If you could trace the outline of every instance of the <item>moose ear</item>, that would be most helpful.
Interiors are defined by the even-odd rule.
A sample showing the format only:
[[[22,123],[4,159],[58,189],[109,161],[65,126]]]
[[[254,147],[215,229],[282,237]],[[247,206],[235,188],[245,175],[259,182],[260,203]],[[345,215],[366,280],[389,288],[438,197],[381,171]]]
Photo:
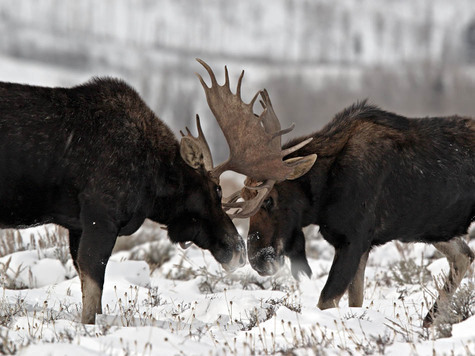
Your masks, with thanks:
[[[297,179],[305,174],[311,169],[315,162],[317,158],[317,154],[313,154],[303,157],[297,157],[288,159],[283,162],[288,166],[293,167],[293,172],[285,179],[290,180]]]
[[[183,160],[192,168],[197,169],[204,166],[204,158],[203,153],[197,141],[193,139],[188,136],[184,136],[181,140],[180,145],[180,154]]]

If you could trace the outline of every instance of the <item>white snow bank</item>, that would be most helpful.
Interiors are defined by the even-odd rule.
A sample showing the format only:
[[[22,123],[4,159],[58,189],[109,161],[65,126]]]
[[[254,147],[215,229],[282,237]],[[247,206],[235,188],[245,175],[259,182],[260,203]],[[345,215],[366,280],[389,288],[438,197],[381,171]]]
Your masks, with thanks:
[[[25,251],[17,252],[7,256],[0,258],[0,264],[8,267],[5,277],[13,281],[16,287],[39,288],[64,281],[67,275],[67,271],[65,267],[58,259],[50,258],[40,258],[42,257],[39,251],[34,250],[30,251]]]

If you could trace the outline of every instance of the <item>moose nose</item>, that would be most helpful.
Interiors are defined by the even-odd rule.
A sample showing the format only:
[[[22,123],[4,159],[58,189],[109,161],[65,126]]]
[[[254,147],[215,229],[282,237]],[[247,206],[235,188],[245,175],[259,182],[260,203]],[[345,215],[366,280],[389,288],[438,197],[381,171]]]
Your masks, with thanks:
[[[245,265],[247,256],[244,242],[240,236],[239,235],[239,240],[235,246],[234,246],[231,260],[227,263],[223,265],[226,271],[231,272],[232,272],[236,269]]]
[[[251,265],[254,270],[258,272],[262,276],[267,276],[275,274],[281,267],[284,263],[284,259],[283,255],[277,257],[273,247],[267,247],[259,250],[252,255],[253,256],[249,255],[249,260]]]

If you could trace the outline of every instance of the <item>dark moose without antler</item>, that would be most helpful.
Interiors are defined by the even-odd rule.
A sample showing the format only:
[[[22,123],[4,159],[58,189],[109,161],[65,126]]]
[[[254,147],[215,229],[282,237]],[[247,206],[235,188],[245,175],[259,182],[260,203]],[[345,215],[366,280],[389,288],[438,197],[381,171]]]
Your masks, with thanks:
[[[295,156],[318,155],[318,159],[308,173],[295,180],[278,180],[269,191],[258,198],[263,201],[258,211],[251,217],[248,238],[248,257],[252,267],[262,275],[271,275],[280,268],[286,255],[290,258],[292,274],[297,278],[300,272],[311,275],[305,252],[305,239],[301,228],[311,224],[319,224],[321,234],[335,249],[335,257],[318,304],[321,309],[335,307],[344,293],[348,290],[350,306],[360,307],[363,301],[364,272],[368,255],[372,247],[394,240],[405,242],[424,242],[432,244],[447,257],[450,265],[450,272],[440,294],[424,320],[425,327],[431,325],[441,302],[451,297],[474,258],[474,254],[460,236],[467,234],[468,227],[475,218],[475,123],[474,119],[458,117],[411,119],[387,112],[362,102],[348,108],[339,114],[320,131],[292,141],[284,149],[312,138],[309,143],[286,157],[289,161]],[[244,189],[240,196],[251,201],[256,194],[254,190]],[[248,175],[248,181],[265,181],[268,177]],[[274,114],[267,97],[268,113]]]

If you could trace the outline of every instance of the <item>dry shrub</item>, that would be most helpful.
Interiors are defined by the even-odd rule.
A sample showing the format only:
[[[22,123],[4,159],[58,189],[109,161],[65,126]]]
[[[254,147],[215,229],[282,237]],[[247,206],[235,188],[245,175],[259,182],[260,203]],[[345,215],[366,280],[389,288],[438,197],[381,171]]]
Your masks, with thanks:
[[[56,225],[46,225],[43,231],[39,229],[34,233],[30,233],[29,238],[26,238],[24,234],[21,230],[8,229],[4,230],[0,230],[0,257],[16,252],[28,250],[33,250],[37,249],[42,250],[53,247],[68,247],[69,245],[68,230]],[[69,258],[63,255],[60,255],[62,261]]]
[[[434,321],[434,327],[438,337],[452,337],[452,325],[463,321],[475,315],[475,282],[471,280],[461,286],[460,286],[452,298],[448,301],[439,306],[438,313]]]
[[[418,264],[412,259],[404,259],[394,263],[390,268],[392,275],[393,279],[398,285],[403,286],[407,284],[416,284],[425,285],[432,280],[431,272],[427,269],[427,265],[424,265],[422,260],[420,264]]]

